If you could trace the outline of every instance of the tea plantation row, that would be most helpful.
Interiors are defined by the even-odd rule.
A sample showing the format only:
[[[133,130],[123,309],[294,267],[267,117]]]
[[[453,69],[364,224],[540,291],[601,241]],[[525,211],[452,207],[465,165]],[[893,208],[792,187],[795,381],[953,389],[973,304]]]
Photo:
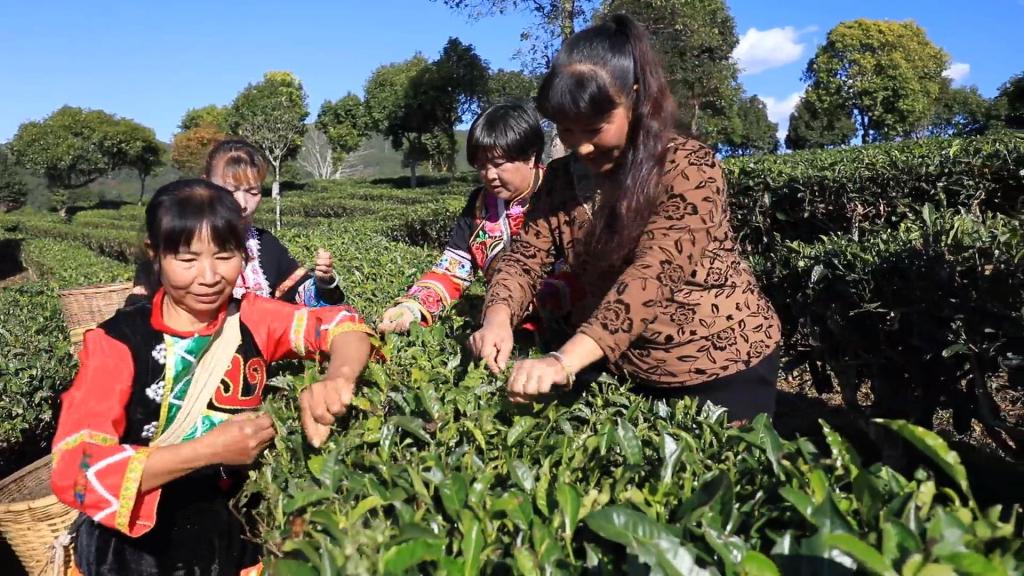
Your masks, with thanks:
[[[274,381],[281,391],[269,405],[283,433],[247,488],[261,494],[259,535],[280,573],[556,573],[757,574],[859,571],[886,574],[1014,574],[1024,570],[1020,520],[1014,510],[980,509],[958,461],[937,436],[903,423],[888,424],[934,460],[934,466],[905,477],[883,465],[867,465],[827,427],[828,449],[780,439],[767,421],[731,430],[716,413],[698,413],[691,404],[651,402],[629,393],[628,385],[603,378],[573,398],[521,411],[505,404],[499,382],[469,363],[461,347],[479,313],[479,287],[440,326],[384,342],[388,363],[370,367],[354,413],[322,452],[304,445],[294,419],[293,391],[315,374],[283,376]],[[989,379],[1014,377],[1022,339],[1022,240],[1019,208],[1024,148],[1013,136],[965,141],[938,141],[732,162],[728,166],[736,228],[786,326],[786,354],[791,366],[807,365],[823,392],[837,383],[852,406],[864,381],[872,386],[875,413],[929,424],[937,407],[955,407],[960,423],[979,417],[1010,453],[1017,447],[1016,429],[992,408]],[[51,427],[49,404],[74,369],[59,328],[56,287],[127,278],[139,241],[140,209],[116,210],[84,210],[65,223],[53,216],[17,213],[0,217],[3,234],[22,238],[22,259],[40,281],[0,291],[0,345],[19,350],[0,361],[0,385],[20,387],[22,399],[1,410],[0,450],[35,446]],[[407,191],[348,181],[319,184],[284,199],[282,241],[306,264],[321,245],[333,251],[350,300],[372,319],[433,261],[469,184]]]

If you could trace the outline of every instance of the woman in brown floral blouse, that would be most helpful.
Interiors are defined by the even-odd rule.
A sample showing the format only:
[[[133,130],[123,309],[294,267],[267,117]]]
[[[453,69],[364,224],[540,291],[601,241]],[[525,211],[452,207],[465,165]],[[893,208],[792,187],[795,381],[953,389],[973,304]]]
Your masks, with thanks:
[[[560,137],[573,154],[551,162],[519,237],[499,263],[487,291],[483,327],[470,338],[470,348],[496,372],[506,367],[513,346],[512,328],[524,314],[547,267],[562,258],[586,290],[585,299],[571,311],[576,335],[546,358],[517,361],[506,386],[512,399],[526,401],[559,386],[571,386],[576,372],[604,358],[613,371],[627,374],[639,385],[658,394],[689,395],[727,407],[732,421],[774,411],[780,329],[778,318],[737,249],[730,224],[725,181],[714,152],[700,142],[674,135],[675,105],[645,32],[626,15],[616,15],[574,36],[563,47],[541,85],[537,103],[542,114],[557,124]]]

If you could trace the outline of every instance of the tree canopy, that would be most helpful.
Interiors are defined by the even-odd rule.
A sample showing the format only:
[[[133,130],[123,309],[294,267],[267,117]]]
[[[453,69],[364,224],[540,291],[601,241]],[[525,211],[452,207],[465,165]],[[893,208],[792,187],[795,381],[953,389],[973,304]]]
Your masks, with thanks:
[[[803,79],[810,84],[806,93],[818,103],[818,110],[845,114],[854,119],[863,143],[892,140],[913,135],[928,124],[941,91],[946,84],[943,74],[949,63],[949,56],[929,40],[923,29],[911,21],[901,22],[860,19],[841,23],[829,32],[827,39],[807,65]]]
[[[247,140],[262,150],[267,157],[273,169],[274,175],[272,194],[275,200],[276,228],[280,229],[280,178],[282,162],[298,153],[306,130],[305,122],[309,114],[306,93],[301,82],[290,72],[266,72],[261,82],[247,85],[233,100],[228,117],[228,125],[231,132]]]

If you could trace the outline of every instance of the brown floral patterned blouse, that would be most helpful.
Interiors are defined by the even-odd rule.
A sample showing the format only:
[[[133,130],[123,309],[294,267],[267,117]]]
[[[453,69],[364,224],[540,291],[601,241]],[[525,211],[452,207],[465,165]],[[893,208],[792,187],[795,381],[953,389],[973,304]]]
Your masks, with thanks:
[[[563,259],[585,287],[586,297],[572,310],[572,325],[598,343],[615,372],[625,372],[648,385],[674,387],[698,384],[748,368],[772,352],[780,342],[780,323],[772,306],[761,291],[750,269],[739,255],[731,227],[723,172],[712,150],[693,139],[678,138],[671,141],[662,182],[664,189],[658,212],[650,219],[631,261],[624,269],[609,270],[596,255],[585,253],[583,239],[591,222],[591,207],[599,194],[585,168],[572,155],[551,162],[519,236],[499,262],[488,289],[484,308],[503,303],[511,309],[514,324],[523,317],[547,269],[558,259]]]

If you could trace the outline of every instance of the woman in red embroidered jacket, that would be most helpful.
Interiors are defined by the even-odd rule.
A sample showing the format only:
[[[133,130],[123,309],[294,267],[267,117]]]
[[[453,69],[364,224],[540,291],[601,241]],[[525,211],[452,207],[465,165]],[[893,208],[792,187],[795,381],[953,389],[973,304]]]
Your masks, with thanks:
[[[397,301],[396,305],[385,312],[377,328],[382,332],[405,332],[414,321],[428,326],[456,302],[476,277],[481,275],[488,281],[494,263],[519,232],[532,196],[539,186],[543,175],[542,155],[544,146],[544,135],[538,114],[532,107],[517,103],[492,105],[473,122],[468,133],[466,149],[468,162],[478,170],[482,185],[473,190],[465,207],[453,226],[448,244],[437,263]],[[581,289],[569,272],[557,264],[538,293],[537,304],[550,316],[558,317],[565,314]]]
[[[371,352],[370,330],[350,306],[331,306],[312,309],[247,293],[239,300],[231,293],[244,264],[245,242],[240,208],[227,191],[205,180],[185,180],[163,186],[146,208],[147,244],[162,284],[152,301],[126,308],[85,335],[78,373],[70,390],[64,394],[53,450],[52,489],[59,499],[85,514],[77,529],[75,566],[85,575],[239,574],[258,563],[259,547],[243,539],[244,523],[228,507],[247,477],[247,468],[276,435],[270,417],[256,412],[262,401],[269,362],[284,358],[332,357],[326,378],[302,391],[300,401],[303,429],[314,447],[324,441],[336,416],[344,413]]]

